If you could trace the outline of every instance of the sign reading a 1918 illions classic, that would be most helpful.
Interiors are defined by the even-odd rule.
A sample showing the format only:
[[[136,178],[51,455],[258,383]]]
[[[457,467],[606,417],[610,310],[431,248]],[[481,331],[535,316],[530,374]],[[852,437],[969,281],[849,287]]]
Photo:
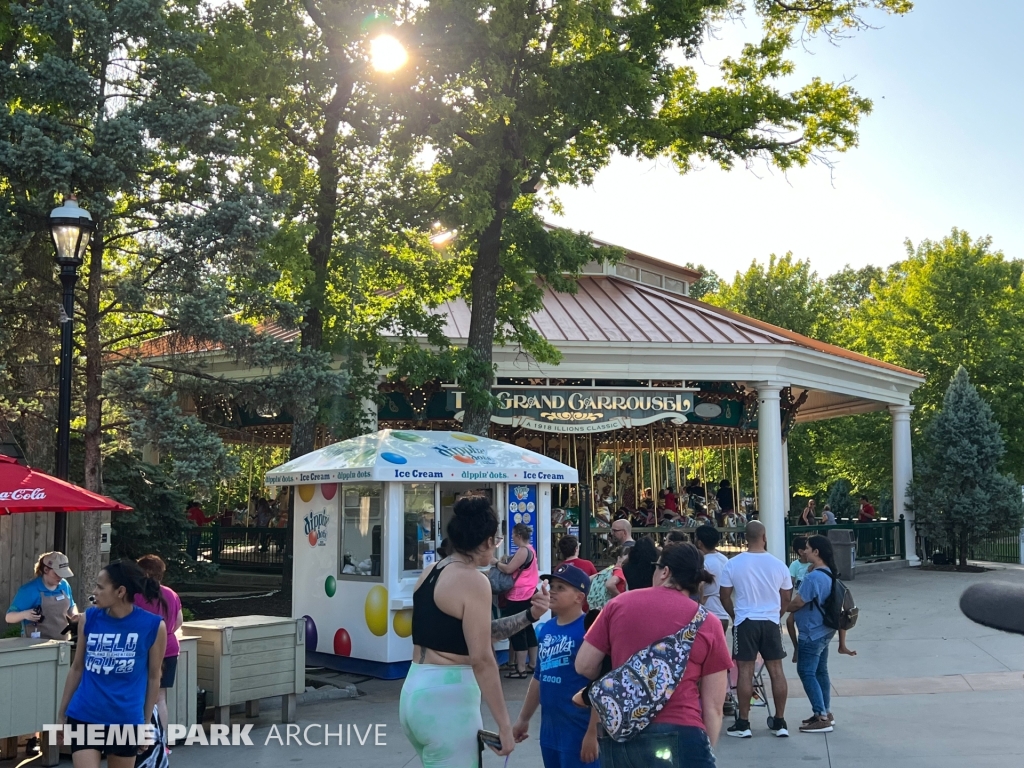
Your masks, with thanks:
[[[693,390],[661,388],[615,389],[585,388],[499,387],[493,391],[500,404],[490,420],[495,423],[538,431],[568,433],[595,433],[645,425],[663,419],[686,420],[685,414],[693,410]],[[448,409],[460,421],[464,414],[463,391],[449,391],[448,396]]]

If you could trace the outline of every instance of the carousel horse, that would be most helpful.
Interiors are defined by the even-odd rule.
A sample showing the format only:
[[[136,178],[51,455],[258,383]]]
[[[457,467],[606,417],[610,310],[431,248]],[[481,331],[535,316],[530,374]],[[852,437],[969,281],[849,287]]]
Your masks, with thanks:
[[[612,478],[608,475],[604,474],[599,474],[594,476],[593,481],[593,485],[595,505],[598,502],[612,497],[614,489]]]

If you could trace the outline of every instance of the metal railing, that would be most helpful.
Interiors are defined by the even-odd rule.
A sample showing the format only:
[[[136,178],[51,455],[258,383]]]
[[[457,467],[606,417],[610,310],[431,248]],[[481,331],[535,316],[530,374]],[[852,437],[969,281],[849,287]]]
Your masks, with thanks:
[[[609,527],[591,528],[590,554],[592,562],[599,568],[612,564],[613,560],[609,553],[614,546]],[[664,546],[668,533],[677,532],[683,534],[690,543],[695,543],[694,534],[697,527],[663,526],[655,527],[632,527],[632,533],[634,540],[644,536],[651,536],[659,547]],[[722,527],[716,529],[723,535],[718,548],[728,558],[746,550],[746,545],[742,529],[733,527]],[[558,541],[571,530],[572,535],[577,535],[578,526],[554,526],[552,530],[552,562],[557,562],[561,560],[558,550]]]
[[[904,520],[896,522],[856,523],[841,523],[831,526],[786,526],[786,541],[789,560],[793,557],[790,545],[793,537],[798,535],[809,536],[817,534],[827,536],[829,530],[848,529],[855,531],[857,546],[857,561],[869,561],[891,559],[905,559],[904,544]],[[609,552],[614,545],[609,528],[592,528],[590,546],[591,559],[598,568],[612,563]],[[680,532],[693,543],[696,528],[673,526],[633,527],[633,538],[650,535],[659,547],[664,545],[667,535],[671,532]],[[742,528],[719,527],[722,538],[718,549],[728,558],[747,550]],[[560,561],[557,545],[561,537],[571,531],[573,535],[577,535],[578,526],[557,526],[552,528],[552,562]]]
[[[243,568],[272,573],[282,573],[288,531],[284,528],[226,527],[215,525],[188,530],[185,534],[185,550],[193,559],[234,568]]]
[[[835,525],[797,526],[786,526],[786,534],[787,550],[791,550],[792,537],[818,535],[827,536],[829,530],[845,529],[854,531],[856,540],[856,557],[858,561],[871,561],[889,559],[906,559],[904,544],[904,528],[905,522],[902,518],[896,522],[854,523],[839,523]],[[788,552],[792,560],[792,551]]]
[[[1024,534],[1019,533],[980,538],[971,538],[968,543],[968,559],[972,560],[1005,563],[1024,563],[1022,559],[1022,541]],[[956,563],[958,546],[951,543],[944,546],[935,546],[925,539],[925,557],[930,560],[937,551],[943,553],[951,563]]]

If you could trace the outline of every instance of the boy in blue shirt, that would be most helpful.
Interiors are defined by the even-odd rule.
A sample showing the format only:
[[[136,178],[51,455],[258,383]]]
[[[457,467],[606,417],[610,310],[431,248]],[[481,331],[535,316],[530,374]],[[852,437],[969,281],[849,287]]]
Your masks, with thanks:
[[[599,768],[596,714],[591,710],[578,707],[572,703],[573,695],[592,682],[575,671],[575,659],[585,636],[583,604],[590,587],[590,579],[582,570],[569,563],[563,563],[552,574],[541,577],[550,582],[550,607],[553,617],[538,630],[538,662],[519,716],[512,728],[516,743],[527,739],[530,720],[540,705],[541,711],[540,745],[545,768]]]

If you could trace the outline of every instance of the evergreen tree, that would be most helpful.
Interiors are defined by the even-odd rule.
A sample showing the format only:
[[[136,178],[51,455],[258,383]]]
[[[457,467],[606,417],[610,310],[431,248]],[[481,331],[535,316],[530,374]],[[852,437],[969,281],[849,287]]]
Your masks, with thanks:
[[[1020,489],[1013,478],[998,471],[1005,452],[1004,442],[991,408],[980,396],[970,381],[966,368],[960,366],[946,391],[941,409],[923,430],[923,444],[917,451],[914,479],[909,488],[910,505],[915,513],[917,527],[921,534],[936,544],[951,544],[956,548],[959,564],[966,565],[972,542],[987,536],[1020,530],[1024,513]]]

